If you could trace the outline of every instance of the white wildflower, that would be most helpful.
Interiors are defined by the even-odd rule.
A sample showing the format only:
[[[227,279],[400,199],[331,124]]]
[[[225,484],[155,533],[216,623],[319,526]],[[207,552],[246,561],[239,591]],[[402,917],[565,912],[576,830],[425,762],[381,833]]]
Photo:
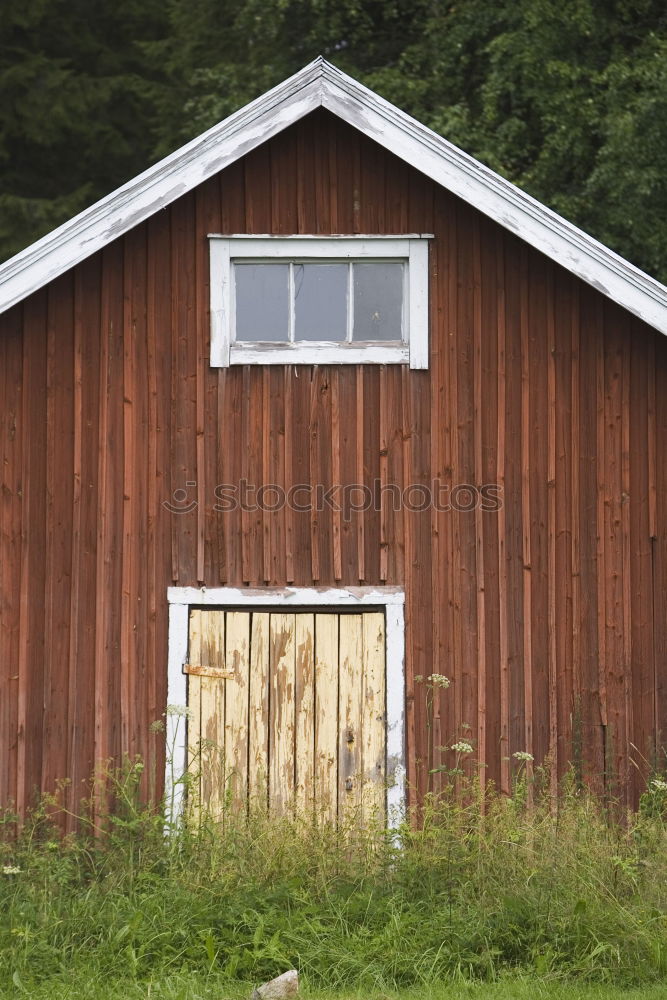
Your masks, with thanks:
[[[2,871],[3,869],[3,874],[8,875],[13,875],[22,873],[20,867],[16,866],[8,865],[4,865]]]
[[[658,778],[653,778],[650,782],[650,786],[653,791],[662,792],[667,792],[667,783],[664,779]]]
[[[473,746],[469,742],[465,741],[459,741],[451,745],[450,749],[455,752],[461,754],[469,754],[473,752]]]
[[[427,681],[435,687],[448,688],[451,682],[446,676],[438,673],[433,673],[427,676]]]
[[[534,761],[533,755],[526,751],[517,751],[512,754],[513,758],[517,760],[526,762],[530,762]]]
[[[169,717],[182,717],[188,719],[194,719],[194,714],[192,709],[184,705],[167,705],[166,715]]]

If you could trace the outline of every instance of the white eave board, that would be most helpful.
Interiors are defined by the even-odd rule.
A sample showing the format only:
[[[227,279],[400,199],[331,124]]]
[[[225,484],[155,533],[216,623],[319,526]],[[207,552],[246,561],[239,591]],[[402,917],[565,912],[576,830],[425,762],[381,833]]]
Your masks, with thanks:
[[[318,107],[324,107],[420,171],[661,332],[667,335],[667,288],[473,158],[319,57],[305,68],[31,246],[0,267],[0,311],[4,311],[50,281]]]

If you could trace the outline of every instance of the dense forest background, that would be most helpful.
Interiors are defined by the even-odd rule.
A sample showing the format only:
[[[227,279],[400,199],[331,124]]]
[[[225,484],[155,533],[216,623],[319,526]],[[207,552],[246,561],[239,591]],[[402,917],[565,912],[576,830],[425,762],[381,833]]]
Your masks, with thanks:
[[[0,18],[0,260],[8,257],[321,54],[662,281],[667,281],[667,4],[661,0],[243,0],[2,0]]]

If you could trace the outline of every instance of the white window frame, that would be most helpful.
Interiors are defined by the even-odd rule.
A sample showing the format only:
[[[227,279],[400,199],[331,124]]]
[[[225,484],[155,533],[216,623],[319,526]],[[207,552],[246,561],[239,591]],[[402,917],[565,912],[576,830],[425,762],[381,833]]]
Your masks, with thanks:
[[[428,240],[433,236],[426,234],[411,234],[396,236],[331,236],[301,235],[297,236],[245,235],[223,236],[209,233],[211,342],[210,362],[214,368],[239,364],[408,364],[413,369],[427,369],[428,362]],[[234,293],[232,277],[233,263],[237,260],[247,262],[292,261],[302,263],[315,260],[336,262],[361,260],[402,261],[407,266],[404,293],[403,338],[402,343],[362,342],[235,343],[234,335]]]
[[[404,615],[405,595],[401,587],[367,587],[347,588],[223,588],[168,587],[169,618],[167,706],[185,706],[187,702],[187,676],[183,670],[188,658],[190,607],[214,607],[222,609],[264,607],[268,610],[279,611],[288,607],[336,609],[342,607],[363,609],[368,606],[385,607],[387,754],[387,820],[389,828],[394,829],[405,819],[405,770],[406,766],[404,713],[405,697],[405,628]],[[187,742],[185,720],[177,714],[168,713],[166,720],[167,756],[165,778],[165,795],[167,823],[176,821],[182,809],[183,777],[187,769]]]

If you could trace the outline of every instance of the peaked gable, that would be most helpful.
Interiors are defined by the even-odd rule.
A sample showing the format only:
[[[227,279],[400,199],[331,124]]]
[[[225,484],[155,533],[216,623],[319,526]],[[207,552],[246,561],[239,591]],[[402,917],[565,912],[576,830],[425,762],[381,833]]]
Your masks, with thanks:
[[[319,107],[327,109],[507,229],[659,331],[667,335],[667,288],[487,167],[318,56],[311,64],[25,249],[0,267],[0,312],[6,310],[292,124]]]

